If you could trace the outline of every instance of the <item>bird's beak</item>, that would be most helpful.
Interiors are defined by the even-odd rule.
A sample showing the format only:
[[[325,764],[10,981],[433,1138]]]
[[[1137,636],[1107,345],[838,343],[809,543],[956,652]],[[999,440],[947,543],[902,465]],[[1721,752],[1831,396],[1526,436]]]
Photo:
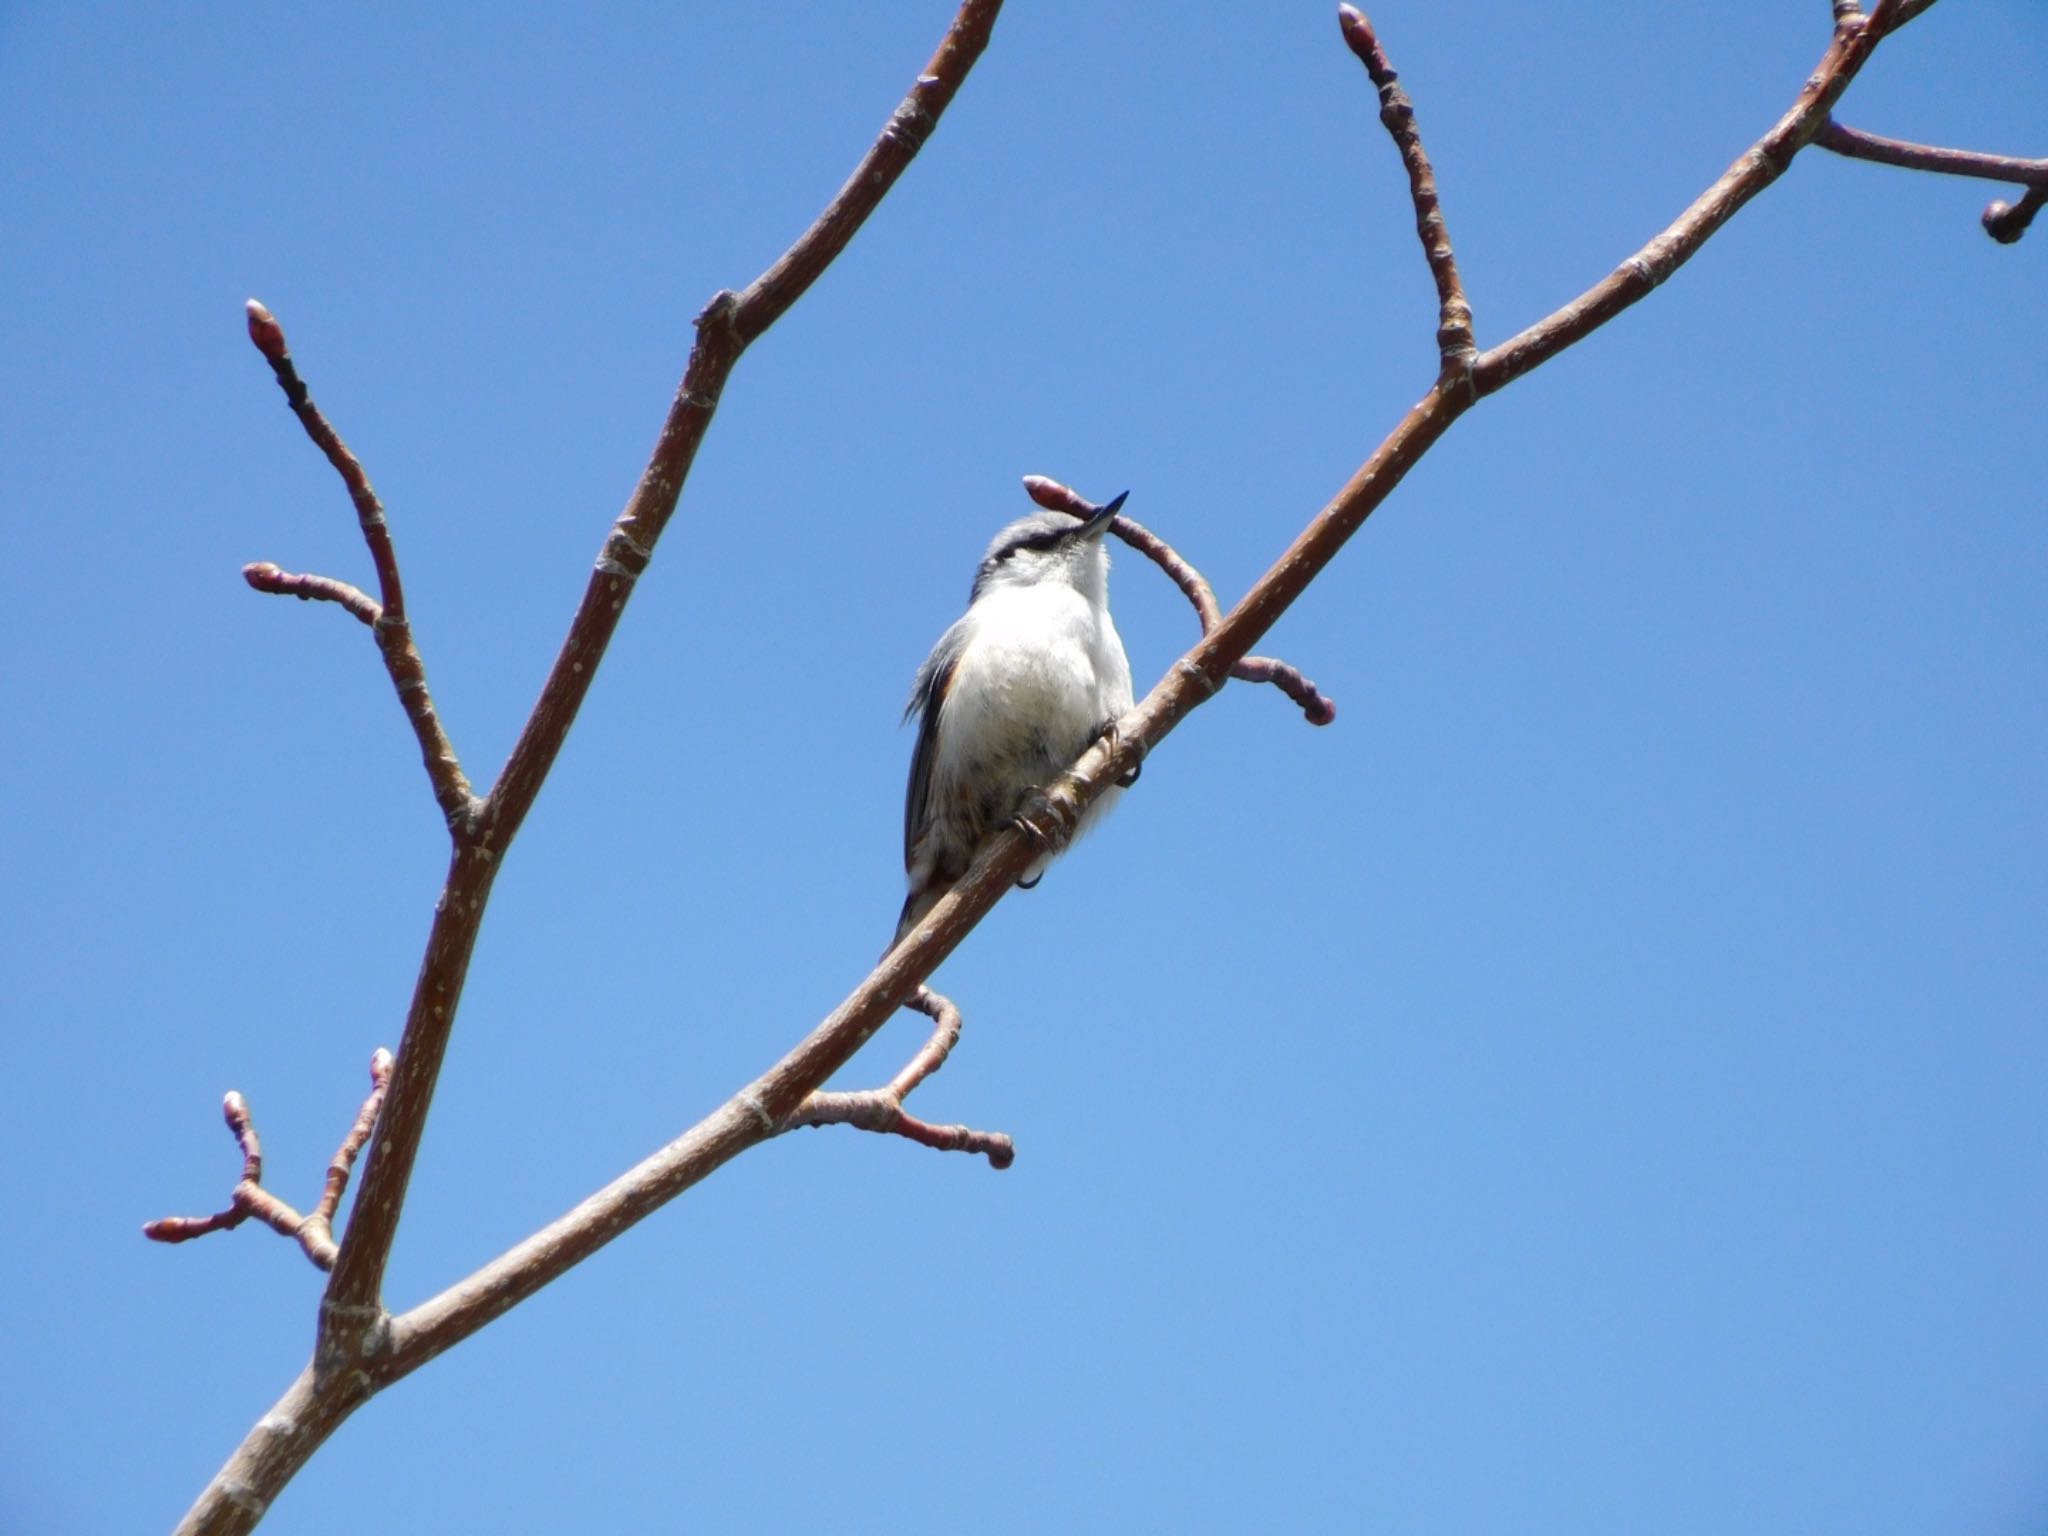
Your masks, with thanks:
[[[1128,496],[1127,491],[1120,494],[1085,520],[1078,532],[1081,537],[1099,537],[1105,532]]]

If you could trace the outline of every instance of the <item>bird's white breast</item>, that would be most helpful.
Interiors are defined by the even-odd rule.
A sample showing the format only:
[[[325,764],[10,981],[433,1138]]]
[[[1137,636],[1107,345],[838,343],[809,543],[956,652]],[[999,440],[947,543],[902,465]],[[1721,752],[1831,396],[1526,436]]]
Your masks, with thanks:
[[[1128,710],[1132,697],[1128,661],[1109,615],[1067,583],[1043,583],[1036,586],[990,591],[972,606],[969,636],[947,702],[949,735],[958,728],[962,743],[979,738],[990,748],[996,743],[988,738],[1027,732],[1046,732],[1084,744],[1104,722]],[[1066,739],[1053,744],[1064,750]]]

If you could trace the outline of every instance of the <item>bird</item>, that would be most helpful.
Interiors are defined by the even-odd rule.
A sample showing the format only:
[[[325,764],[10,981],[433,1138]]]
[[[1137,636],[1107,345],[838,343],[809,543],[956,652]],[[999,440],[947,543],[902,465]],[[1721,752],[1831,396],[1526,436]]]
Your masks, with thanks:
[[[1033,887],[1060,849],[1030,815],[1035,800],[1133,705],[1129,659],[1109,611],[1104,536],[1128,492],[1086,515],[1044,510],[1011,522],[995,535],[977,569],[967,611],[945,631],[917,672],[903,718],[919,721],[905,801],[904,848],[907,889],[892,948],[965,873],[983,839],[1020,820],[1044,849],[1018,883]],[[1138,774],[1135,765],[1082,812],[1068,841],[1101,817]]]

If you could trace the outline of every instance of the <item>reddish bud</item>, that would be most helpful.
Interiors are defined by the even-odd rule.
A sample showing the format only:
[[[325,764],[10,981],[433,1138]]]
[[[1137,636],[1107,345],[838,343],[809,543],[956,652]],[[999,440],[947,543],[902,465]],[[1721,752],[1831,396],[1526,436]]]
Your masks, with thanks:
[[[266,359],[275,365],[287,356],[286,340],[280,324],[272,312],[258,300],[250,298],[246,305],[248,330],[251,340]]]
[[[1028,475],[1022,478],[1027,493],[1036,504],[1047,509],[1084,517],[1098,509],[1070,488],[1046,476]]]

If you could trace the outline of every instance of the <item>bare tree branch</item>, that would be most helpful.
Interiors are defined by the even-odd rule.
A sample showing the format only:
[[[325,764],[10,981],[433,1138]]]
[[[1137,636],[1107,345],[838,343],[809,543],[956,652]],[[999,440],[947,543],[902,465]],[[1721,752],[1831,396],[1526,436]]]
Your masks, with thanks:
[[[1984,227],[1999,243],[2012,244],[2021,237],[2048,195],[2048,158],[2030,159],[1939,147],[1884,137],[1842,125],[1830,117],[1815,134],[1813,144],[1842,156],[1925,172],[2007,182],[2028,189],[2017,204],[1994,199],[1981,216]]]
[[[375,626],[382,613],[381,604],[349,583],[319,575],[290,573],[269,562],[255,562],[244,567],[243,576],[248,585],[257,591],[296,597],[303,601],[319,600],[336,603],[366,625]]]
[[[484,911],[502,855],[529,811],[585,696],[633,589],[671,515],[730,372],[746,348],[792,305],[841,252],[914,157],[987,45],[1002,0],[964,0],[938,48],[841,191],[793,246],[740,294],[716,294],[698,318],[696,343],[647,468],[600,550],[596,568],[560,653],[497,783],[481,804],[472,799],[425,694],[424,670],[410,641],[396,563],[383,515],[361,466],[310,402],[274,316],[252,301],[249,328],[304,427],[349,486],[378,572],[382,610],[375,628],[448,815],[453,849],[359,1194],[321,1308],[313,1362],[271,1413],[259,1422],[186,1514],[179,1530],[219,1535],[250,1530],[276,1493],[356,1405],[461,1337],[467,1329],[425,1339],[404,1356],[392,1351],[393,1321],[382,1305],[382,1280]],[[711,1129],[712,1161],[680,1160],[687,1182],[773,1130],[737,1108]],[[631,1223],[584,1226],[552,1276]],[[633,1211],[645,1186],[631,1174],[613,1185]],[[823,1072],[780,1108],[784,1117],[829,1074]],[[630,1217],[635,1220],[685,1185],[677,1182]],[[335,588],[309,584],[304,593],[341,600]],[[742,1134],[723,1135],[730,1119]]]
[[[253,1217],[285,1236],[294,1238],[317,1268],[328,1271],[334,1265],[336,1250],[331,1231],[331,1221],[345,1189],[356,1157],[372,1132],[390,1079],[393,1059],[387,1050],[374,1051],[370,1066],[372,1089],[330,1164],[322,1196],[312,1212],[304,1215],[263,1187],[261,1146],[247,1102],[239,1092],[229,1091],[223,1105],[225,1119],[244,1156],[243,1170],[226,1209],[205,1218],[165,1217],[144,1225],[144,1236],[159,1242],[178,1243],[221,1230],[230,1230]]]
[[[1481,356],[1475,368],[1479,393],[1439,380],[1248,594],[1169,669],[1165,677],[1047,793],[1071,814],[1110,786],[1208,697],[1435,441],[1475,400],[1535,367],[1635,302],[1634,273],[1672,271],[1739,207],[1772,181],[1868,58],[1882,32],[1859,16],[1842,25],[1791,111],[1668,230],[1612,277],[1509,343]],[[865,980],[785,1057],[677,1140],[474,1274],[392,1322],[389,1347],[379,1366],[401,1375],[485,1325],[737,1154],[776,1133],[817,1087],[838,1071],[1011,888],[1042,850],[1021,832],[1011,828],[986,841],[964,877],[884,957]]]
[[[324,1303],[313,1362],[239,1448],[187,1517],[183,1531],[246,1532],[284,1483],[354,1407],[506,1312],[736,1155],[803,1120],[806,1111],[872,1099],[818,1093],[901,1005],[921,1006],[937,1023],[933,1037],[886,1089],[902,1126],[901,1101],[945,1057],[957,1028],[922,983],[1044,850],[1014,828],[987,840],[968,871],[841,1004],[779,1061],[674,1141],[471,1275],[398,1317],[383,1311],[381,1282],[438,1070],[499,856],[531,807],[676,498],[738,355],[818,276],[894,181],[985,45],[997,8],[993,0],[966,0],[933,61],[833,204],[787,254],[743,292],[717,294],[701,316],[689,366],[643,480],[603,544],[586,597],[504,774],[473,818],[455,826],[455,850],[357,1205]],[[1516,337],[1438,375],[1436,382],[1238,604],[1219,616],[1206,584],[1181,561],[1179,579],[1205,622],[1202,638],[1045,795],[1065,821],[1120,778],[1243,665],[1277,667],[1247,654],[1462,412],[1616,317],[1684,263],[1738,210],[1784,172],[1885,35],[1925,4],[1881,2],[1868,16],[1839,0],[1832,43],[1787,113],[1673,224],[1600,283]],[[1440,263],[1411,163],[1411,189],[1440,291],[1440,334],[1454,320]],[[928,1145],[963,1146],[974,1133],[918,1124]],[[1412,114],[1388,123],[1407,160]]]
[[[374,1133],[390,1083],[395,1062],[390,1052],[381,1048],[373,1054],[370,1070],[374,1088],[329,1165],[322,1195],[300,1232],[300,1241],[320,1268],[332,1270],[338,1251],[332,1232],[332,1222],[347,1187],[355,1160]]]
[[[1790,109],[1672,224],[1622,263],[1607,278],[1526,330],[1483,353],[1474,366],[1476,396],[1487,396],[1545,362],[1644,297],[1679,268],[1742,207],[1781,176],[1799,150],[1818,132],[1832,107],[1886,33],[1902,23],[1889,14],[1888,0],[1882,0],[1870,15],[1840,7],[1832,45]]]
[[[252,298],[246,304],[249,337],[268,363],[300,425],[341,477],[351,499],[378,578],[381,604],[370,625],[402,706],[416,736],[437,803],[453,830],[469,820],[476,810],[475,798],[428,690],[424,662],[412,636],[396,552],[384,511],[363,467],[314,402],[291,357],[281,324],[263,304]],[[298,578],[310,585],[292,595],[341,601],[360,617],[361,607],[344,599],[325,578]],[[260,590],[277,591],[281,588],[261,584],[251,572],[275,567],[246,567],[244,577]]]
[[[890,1083],[881,1088],[857,1092],[813,1091],[782,1129],[844,1124],[868,1131],[902,1136],[936,1150],[985,1154],[994,1169],[1006,1169],[1014,1162],[1015,1150],[1011,1137],[999,1132],[982,1132],[962,1125],[936,1126],[908,1114],[903,1102],[918,1085],[940,1068],[961,1036],[961,1016],[950,1000],[926,987],[920,987],[906,1004],[936,1021],[932,1036]]]
[[[1436,185],[1433,168],[1423,145],[1412,105],[1365,14],[1350,4],[1339,5],[1340,28],[1348,47],[1362,62],[1381,97],[1381,121],[1394,140],[1408,175],[1417,229],[1439,296],[1438,344],[1443,374],[1448,378],[1468,379],[1477,355],[1471,308],[1466,298]]]
[[[1111,521],[1111,530],[1126,543],[1150,559],[1173,580],[1194,607],[1205,633],[1221,619],[1221,609],[1211,587],[1201,573],[1168,543],[1129,515],[1120,513]],[[1326,726],[1336,719],[1336,705],[1294,666],[1272,658],[1247,657],[1233,665],[1230,675],[1236,679],[1273,684],[1300,706],[1310,724]],[[1029,495],[1040,506],[1086,518],[1101,508],[1060,482],[1041,475],[1026,475],[1023,482]]]

